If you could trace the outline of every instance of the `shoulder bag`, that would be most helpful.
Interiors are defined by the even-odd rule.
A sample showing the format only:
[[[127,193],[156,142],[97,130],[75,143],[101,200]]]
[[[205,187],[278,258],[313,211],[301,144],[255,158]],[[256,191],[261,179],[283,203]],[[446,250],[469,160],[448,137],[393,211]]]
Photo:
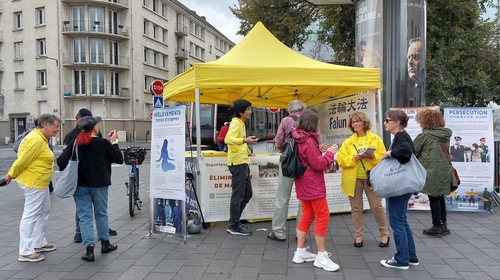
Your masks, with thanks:
[[[370,173],[370,179],[374,192],[380,197],[384,198],[395,197],[409,193],[414,193],[422,191],[426,181],[426,171],[413,153],[411,159],[407,164],[401,164],[396,158],[387,158],[383,160],[372,169]]]
[[[449,162],[453,175],[455,178],[457,184],[454,186],[453,182],[450,187],[450,192],[452,192],[456,190],[460,184],[460,178],[457,171],[456,170],[453,166],[451,160],[449,153],[442,142],[438,142]]]
[[[73,149],[72,151],[72,155],[65,169],[61,173],[57,179],[54,186],[54,194],[59,197],[63,198],[72,197],[76,190],[78,182],[78,167],[79,163],[78,158],[78,149],[76,145],[76,141],[74,141]],[[73,157],[74,153],[76,155],[74,160]]]

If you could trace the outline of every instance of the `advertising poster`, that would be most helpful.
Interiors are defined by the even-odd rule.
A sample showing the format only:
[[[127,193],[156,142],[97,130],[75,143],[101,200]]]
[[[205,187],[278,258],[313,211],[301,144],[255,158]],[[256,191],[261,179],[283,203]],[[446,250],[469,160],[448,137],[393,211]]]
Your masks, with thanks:
[[[403,35],[401,39],[406,41],[404,45],[408,50],[404,53],[405,57],[406,67],[406,91],[400,98],[402,106],[410,106],[410,107],[422,105],[425,101],[425,85],[426,39],[426,0],[407,0],[406,10],[407,34],[406,39]],[[404,5],[402,8],[404,13]]]
[[[356,11],[355,36],[356,48],[355,67],[376,68],[382,69],[383,49],[383,0],[363,0],[357,2]]]
[[[452,130],[453,134],[450,143],[450,154],[452,159],[452,163],[460,176],[461,184],[458,189],[447,198],[449,203],[448,209],[461,211],[468,210],[475,210],[484,211],[484,191],[492,192],[494,179],[494,160],[493,117],[491,108],[483,107],[485,108],[444,108],[444,115],[446,122],[446,126]]]
[[[392,108],[389,110],[401,110],[405,112],[408,115],[409,119],[407,126],[405,129],[412,139],[415,139],[416,136],[422,132],[422,130],[420,126],[415,120],[416,114],[420,111],[427,108],[432,109],[439,110],[439,106],[431,106],[427,107],[410,107],[400,108],[394,107],[396,108]],[[391,135],[391,140],[393,137],[393,135]]]
[[[150,170],[150,194],[151,200],[155,205],[153,214],[154,218],[155,231],[179,234],[183,234],[183,206],[186,198],[185,183],[185,126],[185,106],[177,106],[173,107],[154,108],[152,115],[151,161]]]

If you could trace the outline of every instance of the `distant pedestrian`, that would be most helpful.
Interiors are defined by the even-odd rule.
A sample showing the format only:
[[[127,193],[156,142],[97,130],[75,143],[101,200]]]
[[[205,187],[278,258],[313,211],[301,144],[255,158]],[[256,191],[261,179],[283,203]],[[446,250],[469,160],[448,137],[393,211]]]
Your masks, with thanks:
[[[218,137],[218,141],[219,151],[222,151],[227,152],[227,146],[224,141],[225,138],[229,129],[229,122],[224,122],[224,124],[221,128]]]
[[[12,179],[15,179],[24,193],[24,211],[20,222],[19,231],[20,240],[18,260],[22,262],[37,262],[46,259],[41,253],[56,250],[57,246],[46,241],[46,226],[51,209],[50,197],[48,188],[54,169],[54,155],[49,146],[48,139],[57,135],[60,129],[61,120],[56,116],[48,114],[43,114],[38,119],[38,126],[23,139],[18,151],[18,157],[12,165],[8,172],[5,176],[6,184],[10,183]]]
[[[225,142],[228,146],[227,164],[232,177],[232,192],[230,204],[230,215],[229,224],[227,231],[232,234],[239,235],[249,235],[253,232],[241,223],[240,218],[247,204],[250,200],[252,196],[252,188],[250,174],[250,170],[248,162],[248,156],[255,156],[248,147],[248,144],[256,144],[258,140],[256,136],[246,136],[246,131],[245,122],[251,118],[252,112],[251,103],[243,99],[239,99],[234,104],[234,108],[235,116],[232,120],[227,134],[225,138]]]

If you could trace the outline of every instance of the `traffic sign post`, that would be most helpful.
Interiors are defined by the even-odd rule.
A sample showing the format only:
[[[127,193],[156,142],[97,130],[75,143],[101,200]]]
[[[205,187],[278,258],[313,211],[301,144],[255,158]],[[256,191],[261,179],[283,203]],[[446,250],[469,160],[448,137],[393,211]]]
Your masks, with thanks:
[[[163,108],[164,106],[163,98],[160,94],[160,96],[156,95],[154,96],[153,97],[153,102],[154,108]]]
[[[163,92],[163,83],[159,80],[154,80],[150,85],[150,91],[153,95],[157,95],[162,96]]]

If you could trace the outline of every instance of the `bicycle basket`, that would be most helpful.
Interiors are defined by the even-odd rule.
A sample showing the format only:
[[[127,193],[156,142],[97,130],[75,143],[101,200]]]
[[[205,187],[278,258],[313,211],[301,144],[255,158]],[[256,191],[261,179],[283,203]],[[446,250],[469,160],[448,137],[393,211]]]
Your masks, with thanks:
[[[125,151],[124,152],[124,163],[127,165],[131,165],[134,160],[138,165],[142,164],[144,160],[146,155],[146,151],[144,148],[138,147],[127,147]]]

